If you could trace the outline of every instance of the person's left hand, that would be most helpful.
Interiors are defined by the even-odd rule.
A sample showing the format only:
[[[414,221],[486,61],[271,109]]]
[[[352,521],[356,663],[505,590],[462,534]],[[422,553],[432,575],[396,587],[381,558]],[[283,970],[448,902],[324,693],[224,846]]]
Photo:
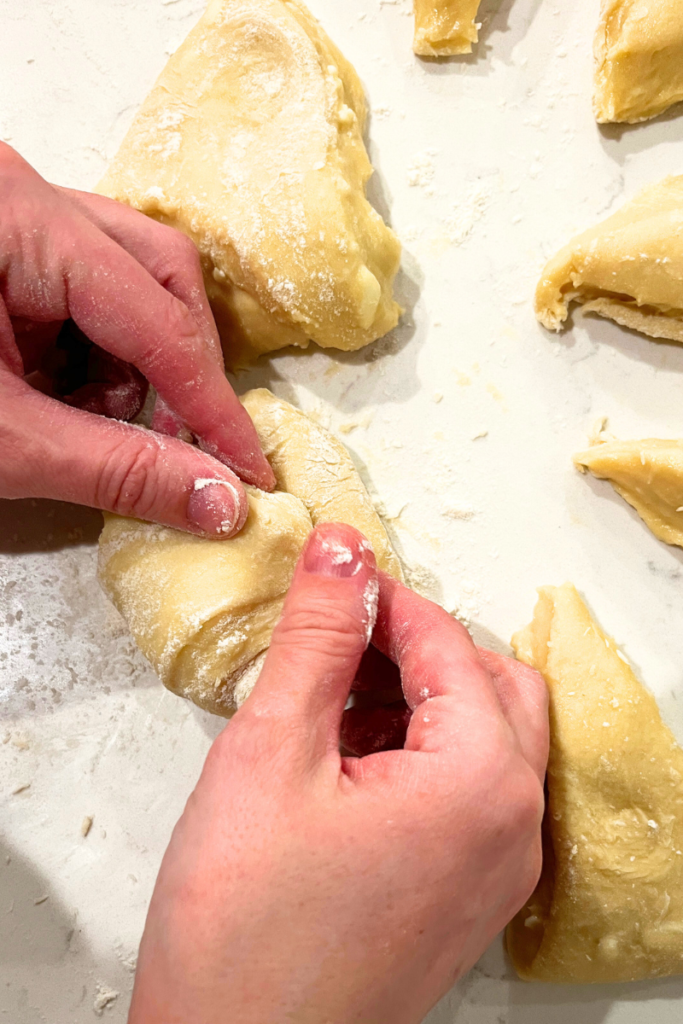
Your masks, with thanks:
[[[225,377],[218,336],[204,288],[198,251],[186,236],[112,200],[50,185],[8,145],[0,142],[0,497],[52,497],[147,519],[220,540],[241,529],[247,514],[247,498],[239,479],[270,490],[275,481],[251,421]],[[138,414],[150,382],[160,395],[151,432],[124,423]]]

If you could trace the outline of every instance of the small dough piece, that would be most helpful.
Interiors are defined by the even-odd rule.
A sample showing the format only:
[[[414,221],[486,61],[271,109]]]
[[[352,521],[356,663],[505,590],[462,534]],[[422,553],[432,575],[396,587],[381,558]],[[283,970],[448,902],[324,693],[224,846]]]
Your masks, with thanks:
[[[444,56],[471,53],[473,44],[478,41],[478,27],[474,22],[481,0],[414,0],[415,19],[414,52],[422,56]]]
[[[683,176],[674,176],[644,189],[634,199],[605,221],[577,236],[546,265],[536,291],[535,308],[538,319],[549,329],[559,331],[567,317],[570,303],[574,301],[583,303],[585,311],[596,313],[649,336],[683,342]]]
[[[254,423],[264,452],[276,475],[278,488],[295,495],[303,501],[315,526],[325,522],[345,522],[354,526],[367,537],[373,548],[379,568],[402,580],[401,566],[364,485],[344,445],[329,432],[315,423],[303,413],[265,389],[255,389],[244,395],[242,402]]]
[[[638,513],[657,538],[669,544],[683,547],[683,440],[644,439],[631,441],[601,441],[589,449],[574,456],[575,465],[583,472],[589,471],[597,477],[609,480],[615,489]]]
[[[515,968],[523,979],[559,983],[620,982],[683,973],[683,752],[662,720],[654,697],[640,683],[611,640],[602,633],[572,585],[542,588],[532,624],[512,639],[518,657],[544,674],[550,693],[551,746],[547,782],[548,797],[543,829],[544,857],[542,876],[535,892],[507,929],[507,946]]]
[[[594,109],[599,123],[617,122],[636,123],[656,116],[683,99],[683,6],[679,0],[603,0],[600,20],[595,40],[595,82]]]
[[[365,186],[373,171],[361,136],[367,112],[359,78],[300,0],[211,0],[204,16],[172,57],[142,106],[98,190],[188,234],[196,244],[202,257],[207,292],[223,339],[229,369],[249,364],[260,354],[291,345],[306,347],[311,339],[324,347],[355,350],[384,335],[396,325],[401,310],[392,297],[392,285],[400,260],[400,243],[365,198]]]
[[[279,490],[271,495],[248,487],[249,513],[245,527],[236,537],[218,543],[135,520],[106,514],[100,542],[99,578],[108,595],[124,617],[138,645],[168,688],[211,712],[229,717],[249,695],[257,678],[302,547],[315,522],[342,521],[362,531],[373,545],[380,567],[401,579],[401,568],[382,525],[347,451],[322,428],[263,388],[243,397],[274,470]]]

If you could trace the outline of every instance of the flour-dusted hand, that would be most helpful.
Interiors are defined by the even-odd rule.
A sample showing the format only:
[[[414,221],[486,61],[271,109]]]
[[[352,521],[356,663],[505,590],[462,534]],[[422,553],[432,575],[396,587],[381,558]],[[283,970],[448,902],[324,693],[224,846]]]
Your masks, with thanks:
[[[228,537],[242,526],[247,512],[246,497],[238,478],[271,489],[275,481],[252,424],[224,375],[219,341],[203,285],[198,253],[187,237],[107,198],[54,187],[41,178],[10,146],[0,143],[0,497],[50,497],[73,501],[215,537]],[[149,381],[160,395],[152,433],[120,421],[134,417],[143,403]],[[200,448],[187,445],[179,436],[196,437]]]
[[[526,667],[476,649],[465,629],[439,608],[378,571],[366,541],[351,527],[326,524],[313,532],[303,552],[261,676],[251,697],[215,742],[164,859],[146,924],[129,1024],[328,1024],[416,1024],[462,973],[469,968],[533,890],[540,871],[543,780],[548,747],[547,696],[541,676]],[[372,641],[399,667],[411,716],[404,748],[355,759],[339,756],[339,737],[344,707],[378,613]]]

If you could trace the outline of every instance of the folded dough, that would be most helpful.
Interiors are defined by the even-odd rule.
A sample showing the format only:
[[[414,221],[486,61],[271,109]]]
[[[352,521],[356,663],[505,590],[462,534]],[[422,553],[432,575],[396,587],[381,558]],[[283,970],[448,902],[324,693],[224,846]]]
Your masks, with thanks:
[[[603,0],[600,20],[595,40],[595,84],[594,109],[598,122],[622,122],[633,123],[652,118],[683,99],[683,6],[679,0]]]
[[[599,478],[609,480],[617,492],[632,505],[657,538],[669,544],[683,547],[683,440],[670,440],[645,439],[632,441],[600,441],[589,449],[574,456],[574,462],[582,472],[589,471]]]
[[[356,74],[300,0],[211,0],[204,16],[169,61],[136,118],[98,190],[186,233],[195,241],[202,256],[206,285],[231,367],[247,364],[260,354],[290,345],[305,347],[311,338],[325,347],[355,350],[383,335],[397,324],[400,309],[392,297],[392,284],[400,259],[400,243],[365,198],[365,186],[373,171],[362,140],[366,111],[362,87]]]
[[[594,312],[650,336],[683,342],[683,176],[675,176],[644,189],[634,199],[605,221],[577,236],[546,265],[536,291],[535,306],[538,319],[549,329],[559,330],[568,315],[569,304],[573,301],[584,303],[584,311]]]
[[[654,698],[639,682],[612,642],[600,631],[572,585],[542,588],[532,624],[512,639],[518,657],[544,674],[550,691],[551,743],[547,782],[548,799],[544,825],[544,861],[542,875],[536,891],[508,928],[507,945],[515,968],[523,979],[558,983],[613,982],[659,977],[683,972],[683,752],[662,720]]]
[[[271,495],[248,487],[249,513],[245,527],[235,538],[220,542],[201,539],[173,530],[107,514],[100,542],[99,577],[110,598],[123,615],[137,643],[168,688],[213,713],[229,717],[251,693],[279,616],[300,551],[314,524],[338,520],[359,528],[371,541],[379,566],[401,579],[400,564],[346,449],[332,436],[287,403],[263,389],[245,394],[243,401],[253,419],[262,444],[274,470],[279,490]]]
[[[470,53],[472,49],[472,44],[478,41],[478,26],[474,22],[481,0],[414,0],[415,20],[414,53],[424,56],[443,56]]]

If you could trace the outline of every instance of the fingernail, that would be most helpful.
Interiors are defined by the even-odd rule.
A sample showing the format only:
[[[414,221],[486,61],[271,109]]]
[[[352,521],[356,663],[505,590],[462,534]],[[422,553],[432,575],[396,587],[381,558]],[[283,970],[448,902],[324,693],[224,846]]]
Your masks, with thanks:
[[[243,524],[241,517],[241,497],[237,489],[231,482],[210,478],[202,478],[194,481],[193,489],[188,500],[187,513],[188,520],[205,534],[215,537],[228,537],[235,533]]]
[[[308,573],[329,577],[346,578],[357,575],[363,566],[371,564],[374,558],[368,541],[350,527],[327,525],[314,531],[308,540],[303,559],[303,566]]]

